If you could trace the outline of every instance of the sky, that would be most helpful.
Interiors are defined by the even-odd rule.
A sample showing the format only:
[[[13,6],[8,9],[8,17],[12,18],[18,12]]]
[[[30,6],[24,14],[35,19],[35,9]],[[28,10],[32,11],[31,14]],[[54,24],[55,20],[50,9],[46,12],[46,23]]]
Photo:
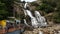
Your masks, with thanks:
[[[22,1],[29,2],[33,2],[37,0],[20,0]]]

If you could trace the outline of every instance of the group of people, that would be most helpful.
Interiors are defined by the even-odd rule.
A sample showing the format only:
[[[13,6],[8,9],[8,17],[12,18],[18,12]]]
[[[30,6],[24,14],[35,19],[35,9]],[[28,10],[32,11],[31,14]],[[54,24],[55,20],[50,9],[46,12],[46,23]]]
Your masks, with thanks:
[[[9,29],[12,28],[17,28],[20,23],[20,21],[18,20],[14,20],[14,22],[6,21],[6,25],[5,30],[8,32]]]

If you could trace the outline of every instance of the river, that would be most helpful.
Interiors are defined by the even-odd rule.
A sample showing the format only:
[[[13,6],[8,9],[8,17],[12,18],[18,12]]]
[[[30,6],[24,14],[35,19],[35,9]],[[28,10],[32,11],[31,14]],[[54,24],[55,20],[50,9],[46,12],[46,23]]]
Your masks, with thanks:
[[[20,30],[16,30],[16,31],[5,33],[8,34],[21,34]]]

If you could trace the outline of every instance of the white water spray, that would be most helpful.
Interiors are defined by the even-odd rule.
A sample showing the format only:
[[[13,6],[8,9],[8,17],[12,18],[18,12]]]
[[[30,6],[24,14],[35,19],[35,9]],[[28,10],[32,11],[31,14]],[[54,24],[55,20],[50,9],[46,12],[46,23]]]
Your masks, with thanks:
[[[38,26],[37,27],[38,24],[36,18],[34,17],[33,16],[30,10],[25,10],[24,9],[25,17],[27,15],[31,18],[32,26],[37,28]],[[27,1],[24,6],[25,9],[26,9],[28,5]],[[29,26],[26,22],[25,18],[24,20],[25,24],[28,26]],[[32,0],[27,0],[29,1],[30,1]],[[25,0],[25,1],[26,1],[26,0]]]
[[[37,0],[21,0],[22,3],[24,1],[26,2],[24,3],[25,5],[24,5],[24,13],[25,13],[25,16],[28,15],[31,18],[31,22],[33,27],[38,27],[38,25],[41,25],[41,26],[46,26],[47,23],[44,17],[41,16],[41,14],[38,11],[35,11],[35,17],[32,15],[31,11],[27,9],[27,6],[28,6],[28,2],[33,2]],[[24,18],[24,22],[27,26],[29,26]],[[36,18],[35,18],[36,17]],[[37,19],[37,20],[36,20]],[[38,23],[39,22],[39,23]]]
[[[27,13],[32,19],[33,17],[32,13],[28,10],[26,10]]]
[[[31,17],[31,22],[33,27],[36,28],[38,28],[38,23],[35,17],[33,17],[32,19]]]
[[[27,24],[26,19],[24,19],[24,24],[27,26],[31,26]]]
[[[38,11],[35,11],[35,17],[36,17],[38,21],[40,26],[47,26],[47,24],[46,19],[42,16],[41,15]]]
[[[35,16],[38,22],[40,22],[40,20],[41,14],[37,11],[35,11]]]
[[[25,15],[28,15],[32,18],[33,17],[31,12],[30,11],[30,10],[24,10]],[[24,6],[25,9],[26,9],[28,5],[27,1]]]
[[[41,16],[40,18],[41,26],[47,26],[47,23],[45,18]]]
[[[28,4],[27,1],[24,6],[24,8],[27,8]]]

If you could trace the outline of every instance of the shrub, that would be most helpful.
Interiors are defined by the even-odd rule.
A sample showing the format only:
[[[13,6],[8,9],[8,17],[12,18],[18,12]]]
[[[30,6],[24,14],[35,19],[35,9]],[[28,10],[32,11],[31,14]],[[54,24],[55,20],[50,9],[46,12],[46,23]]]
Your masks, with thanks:
[[[54,22],[59,23],[60,23],[60,12],[58,12],[53,15]]]
[[[36,6],[36,10],[42,10],[46,12],[47,13],[52,12],[54,10],[53,7],[47,4],[43,4],[41,5],[37,7]]]

